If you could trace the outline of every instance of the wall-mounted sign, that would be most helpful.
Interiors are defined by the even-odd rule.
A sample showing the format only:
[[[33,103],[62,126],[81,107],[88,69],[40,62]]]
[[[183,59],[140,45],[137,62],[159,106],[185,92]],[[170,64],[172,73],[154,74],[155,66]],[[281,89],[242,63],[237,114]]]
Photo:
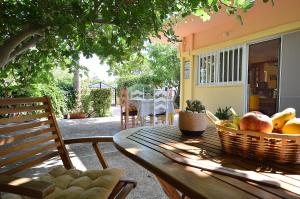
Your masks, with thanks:
[[[184,79],[190,79],[190,61],[186,61],[185,63],[184,61]]]

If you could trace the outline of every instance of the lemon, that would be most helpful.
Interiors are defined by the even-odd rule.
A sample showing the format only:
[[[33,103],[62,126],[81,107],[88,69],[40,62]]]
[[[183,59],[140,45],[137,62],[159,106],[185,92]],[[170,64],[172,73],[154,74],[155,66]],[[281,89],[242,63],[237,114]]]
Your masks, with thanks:
[[[283,126],[282,131],[283,134],[300,134],[300,118],[296,118],[291,120],[290,120]]]

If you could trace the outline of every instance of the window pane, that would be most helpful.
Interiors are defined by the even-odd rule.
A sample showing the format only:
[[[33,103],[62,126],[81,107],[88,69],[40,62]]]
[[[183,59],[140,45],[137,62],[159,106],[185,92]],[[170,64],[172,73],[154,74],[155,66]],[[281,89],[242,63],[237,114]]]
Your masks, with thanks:
[[[213,53],[199,56],[198,67],[198,80],[199,84],[212,84],[221,83],[236,82],[241,81],[242,77],[242,62],[243,54],[242,56],[243,47],[235,47],[237,48],[228,49],[221,51],[217,51]]]
[[[215,57],[213,54],[211,57],[211,83],[215,83],[215,65],[214,60],[215,62]]]
[[[210,69],[211,65],[210,60],[210,56],[207,56],[207,66],[206,64],[207,68],[207,81],[205,82],[210,83],[210,76],[211,78],[210,73]]]
[[[219,82],[223,82],[224,81],[223,78],[223,67],[224,69],[223,62],[224,64],[223,57],[223,52],[220,52],[219,65]]]
[[[228,73],[228,51],[225,51],[224,54],[224,75],[223,82],[227,82],[229,80],[227,79]]]
[[[242,81],[242,64],[243,52],[243,48],[240,48],[239,51],[239,81]]]
[[[238,55],[239,57],[238,53],[238,49],[235,49],[234,52],[234,77],[233,81],[238,81],[238,63],[239,65],[238,60]]]
[[[229,52],[229,60],[228,64],[229,62],[228,70],[229,68],[228,74],[229,72],[228,81],[232,82],[232,78],[233,66],[233,60],[232,62],[233,58],[233,52],[231,49]]]
[[[200,64],[199,73],[200,79],[200,83],[203,83],[203,74],[201,73],[203,66],[203,59],[201,56],[200,60]]]
[[[202,58],[202,62],[200,70],[201,82],[201,83],[205,83],[206,76],[205,78],[206,75],[205,66],[205,58]]]

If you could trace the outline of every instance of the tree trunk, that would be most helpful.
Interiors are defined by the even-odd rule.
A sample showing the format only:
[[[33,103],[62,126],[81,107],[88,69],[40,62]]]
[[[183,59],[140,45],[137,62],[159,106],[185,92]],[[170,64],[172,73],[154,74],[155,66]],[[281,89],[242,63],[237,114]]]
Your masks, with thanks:
[[[80,77],[80,73],[79,69],[77,69],[74,71],[73,82],[73,86],[74,90],[76,93],[76,100],[77,108],[81,107],[80,106],[81,92]]]
[[[80,72],[78,69],[74,71],[73,84],[74,89],[76,92],[80,92]]]

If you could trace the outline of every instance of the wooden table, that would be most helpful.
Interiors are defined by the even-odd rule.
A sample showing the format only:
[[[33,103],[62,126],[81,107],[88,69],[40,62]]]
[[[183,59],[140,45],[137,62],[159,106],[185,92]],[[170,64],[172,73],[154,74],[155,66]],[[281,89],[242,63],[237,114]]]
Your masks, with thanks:
[[[228,199],[241,198],[268,198],[272,199],[281,198],[300,198],[300,165],[286,165],[262,162],[258,162],[251,160],[247,160],[234,156],[227,155],[222,152],[219,139],[217,133],[214,128],[208,128],[202,137],[193,138],[183,137],[177,127],[163,126],[158,127],[145,127],[130,129],[122,131],[114,136],[114,141],[116,146],[122,153],[147,169],[156,175],[162,187],[169,198],[182,198],[176,190],[191,198],[195,199],[204,198],[213,198],[219,199],[224,198]],[[177,163],[171,159],[162,154],[168,151],[172,151],[178,154],[187,154],[196,155],[201,159],[205,159],[219,163],[223,166],[230,168],[248,171],[256,171],[265,177],[270,177],[279,182],[281,188],[258,184],[253,182],[245,181],[193,167]]]

